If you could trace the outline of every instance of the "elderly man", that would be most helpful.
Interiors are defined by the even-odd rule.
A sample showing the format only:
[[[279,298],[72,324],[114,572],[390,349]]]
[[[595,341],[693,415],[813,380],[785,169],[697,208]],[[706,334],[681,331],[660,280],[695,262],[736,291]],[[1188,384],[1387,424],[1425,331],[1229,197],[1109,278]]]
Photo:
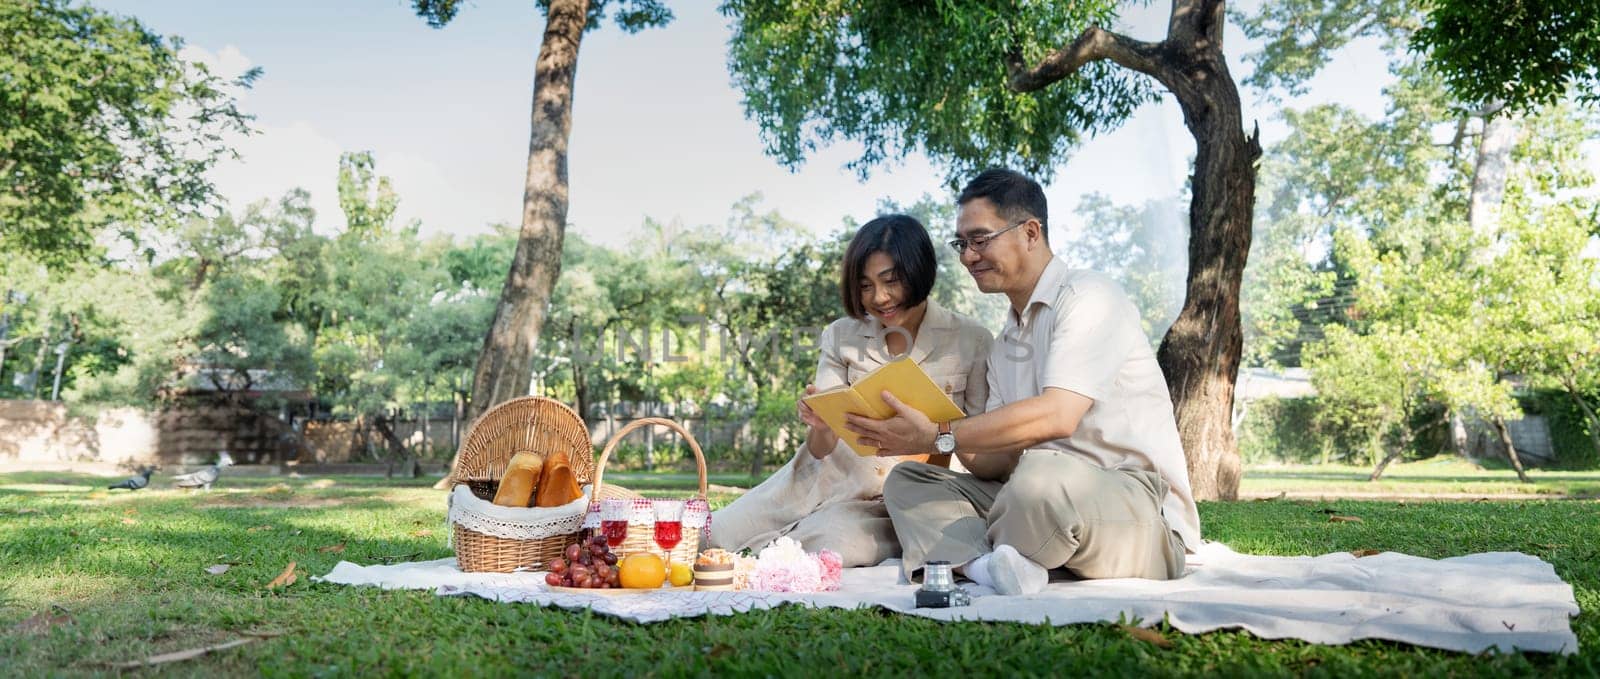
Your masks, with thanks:
[[[1062,568],[1078,578],[1140,577],[1165,580],[1182,576],[1186,553],[1200,545],[1199,523],[1167,387],[1133,304],[1113,280],[1095,272],[1071,269],[1053,254],[1048,243],[1046,199],[1038,183],[1009,170],[987,170],[971,181],[960,194],[956,238],[950,243],[982,292],[1006,294],[1010,302],[1009,320],[989,355],[987,412],[941,426],[883,394],[900,414],[882,421],[851,415],[849,426],[884,455],[953,451],[970,473],[915,463],[897,465],[885,483],[887,511],[904,550],[903,567],[908,577],[932,559],[949,561],[968,577],[1005,594],[1033,594],[1048,584],[1048,569]]]

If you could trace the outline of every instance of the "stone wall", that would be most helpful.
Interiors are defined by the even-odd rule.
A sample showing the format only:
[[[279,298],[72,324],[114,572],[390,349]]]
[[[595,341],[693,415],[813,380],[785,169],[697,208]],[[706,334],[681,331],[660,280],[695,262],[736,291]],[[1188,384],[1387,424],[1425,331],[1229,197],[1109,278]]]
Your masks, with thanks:
[[[367,442],[357,435],[355,423],[347,421],[311,421],[304,426],[303,443],[277,418],[244,407],[197,401],[181,402],[165,409],[112,408],[90,415],[72,416],[61,402],[28,400],[0,400],[0,463],[95,462],[128,466],[151,463],[179,467],[211,463],[223,448],[240,464],[284,462],[294,460],[307,464],[341,464],[366,459],[358,453]],[[395,434],[413,448],[430,440],[433,459],[449,459],[456,447],[455,438],[466,435],[466,425],[437,417],[425,429],[420,421],[395,421]],[[695,419],[680,420],[708,452],[717,452],[749,439],[747,422]],[[626,443],[635,450],[651,444],[661,453],[660,464],[673,465],[669,452],[679,437],[665,430],[651,428],[633,433]],[[632,417],[612,417],[590,422],[590,432],[596,453]],[[370,443],[380,448],[385,444],[372,432]],[[629,460],[618,460],[618,464],[637,465],[631,454]]]
[[[0,462],[102,462],[133,465],[148,463],[180,465],[194,465],[213,461],[218,451],[226,449],[240,463],[273,461],[294,449],[284,437],[284,426],[275,418],[241,407],[194,403],[184,403],[157,411],[132,408],[109,408],[93,415],[71,416],[61,402],[26,400],[0,400]]]
[[[100,461],[119,463],[131,463],[157,460],[159,437],[155,424],[145,411],[132,408],[117,408],[105,410],[92,417],[70,417],[64,405],[58,402],[26,400],[0,400],[0,461],[17,462]]]

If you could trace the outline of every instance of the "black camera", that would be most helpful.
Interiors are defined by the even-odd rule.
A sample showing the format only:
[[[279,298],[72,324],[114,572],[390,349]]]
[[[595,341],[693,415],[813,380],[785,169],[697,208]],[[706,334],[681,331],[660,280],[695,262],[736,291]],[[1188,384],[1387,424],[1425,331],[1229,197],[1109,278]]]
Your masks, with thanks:
[[[923,585],[915,593],[915,603],[917,608],[939,608],[965,606],[971,603],[970,595],[963,589],[955,586],[951,565],[946,561],[932,561],[925,564]]]

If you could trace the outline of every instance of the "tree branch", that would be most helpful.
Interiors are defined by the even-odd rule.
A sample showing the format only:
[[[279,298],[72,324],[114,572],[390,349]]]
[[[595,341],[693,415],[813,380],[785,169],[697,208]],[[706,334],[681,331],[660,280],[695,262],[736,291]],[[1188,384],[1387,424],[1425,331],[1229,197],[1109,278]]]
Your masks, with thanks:
[[[1110,60],[1126,68],[1148,75],[1164,82],[1165,68],[1157,54],[1161,44],[1143,42],[1097,27],[1091,27],[1083,32],[1076,40],[1047,56],[1030,69],[1023,61],[1020,50],[1014,50],[1007,58],[1008,87],[1016,92],[1029,92],[1038,90],[1072,75],[1091,61]]]

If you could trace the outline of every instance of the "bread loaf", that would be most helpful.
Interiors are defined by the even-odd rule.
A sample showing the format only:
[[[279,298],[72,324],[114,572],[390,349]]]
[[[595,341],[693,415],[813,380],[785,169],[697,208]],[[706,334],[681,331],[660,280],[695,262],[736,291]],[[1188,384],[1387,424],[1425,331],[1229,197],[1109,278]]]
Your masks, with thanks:
[[[530,507],[546,465],[545,456],[536,452],[518,452],[511,460],[501,480],[493,504],[510,507]]]
[[[541,507],[552,507],[561,506],[576,500],[582,496],[582,491],[574,472],[571,467],[568,453],[558,450],[548,454],[538,486],[537,494],[534,506]]]

